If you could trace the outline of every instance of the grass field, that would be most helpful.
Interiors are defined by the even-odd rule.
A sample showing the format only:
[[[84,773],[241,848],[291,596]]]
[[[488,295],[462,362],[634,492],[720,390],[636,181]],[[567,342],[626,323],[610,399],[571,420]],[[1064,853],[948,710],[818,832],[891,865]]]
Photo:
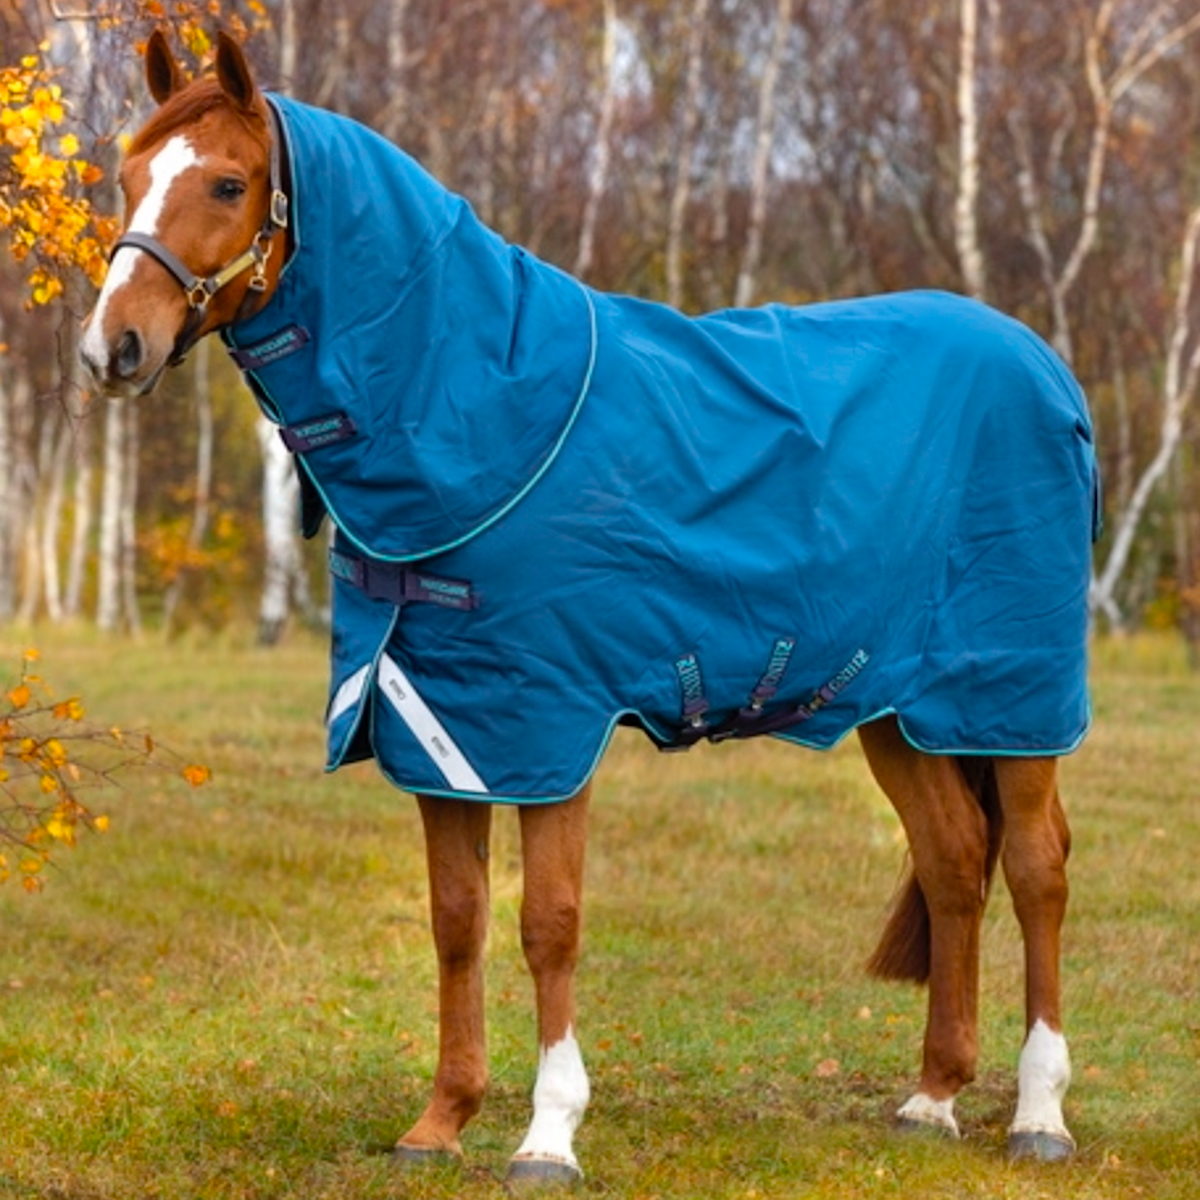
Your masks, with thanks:
[[[1155,1197],[1194,1200],[1200,1185],[1200,683],[1168,642],[1135,641],[1098,647],[1095,676],[1096,729],[1083,750],[1064,764],[1064,787],[1075,836],[1064,976],[1076,1080],[1066,1109],[1081,1151],[1065,1168],[1009,1164],[1003,1150],[1021,1034],[1020,940],[1002,887],[992,903],[985,940],[981,1075],[959,1104],[965,1139],[958,1144],[896,1134],[888,1120],[915,1080],[924,1016],[923,992],[868,981],[861,972],[903,861],[898,826],[851,744],[827,756],[763,742],[661,757],[638,736],[620,737],[600,773],[593,823],[580,1025],[594,1098],[577,1146],[588,1177],[581,1194],[599,1197]],[[236,641],[133,644],[49,631],[0,633],[0,661],[14,664],[30,640],[42,647],[41,671],[63,696],[79,691],[96,719],[143,727],[216,772],[202,791],[146,774],[106,798],[113,827],[62,858],[41,896],[0,887],[0,1197],[64,1200],[377,1200],[384,1197],[499,1197],[505,1162],[523,1134],[535,1059],[532,1004],[515,934],[519,886],[512,814],[498,821],[489,988],[493,1082],[486,1110],[468,1132],[466,1167],[397,1174],[385,1151],[421,1109],[434,1064],[434,964],[426,926],[422,848],[414,805],[363,767],[321,775],[325,646],[301,638],[269,652]]]

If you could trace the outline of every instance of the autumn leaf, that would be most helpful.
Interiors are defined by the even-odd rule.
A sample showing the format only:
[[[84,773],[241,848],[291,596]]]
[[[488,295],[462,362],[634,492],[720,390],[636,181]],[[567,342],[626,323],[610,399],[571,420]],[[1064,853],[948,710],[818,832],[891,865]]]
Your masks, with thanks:
[[[184,779],[193,787],[201,787],[211,779],[211,770],[206,766],[199,764],[190,764],[181,773]]]
[[[78,698],[71,698],[55,705],[52,710],[54,718],[61,721],[69,720],[74,721],[82,720],[84,709]]]
[[[27,706],[31,698],[31,692],[28,686],[23,683],[11,689],[8,693],[8,699],[11,705],[14,709],[19,711]]]

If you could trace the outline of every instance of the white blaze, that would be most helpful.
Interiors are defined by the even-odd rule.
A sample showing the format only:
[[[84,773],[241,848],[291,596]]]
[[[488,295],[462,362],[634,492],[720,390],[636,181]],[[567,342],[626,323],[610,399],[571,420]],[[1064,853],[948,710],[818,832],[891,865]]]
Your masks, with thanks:
[[[154,237],[159,235],[159,223],[172,185],[187,168],[199,163],[200,159],[184,135],[175,135],[169,139],[153,158],[149,164],[150,186],[134,213],[127,229]],[[130,279],[137,254],[144,253],[135,247],[123,246],[114,256],[95,307],[89,319],[83,342],[84,352],[90,361],[102,367],[108,363],[108,340],[104,332],[106,308],[114,293]]]

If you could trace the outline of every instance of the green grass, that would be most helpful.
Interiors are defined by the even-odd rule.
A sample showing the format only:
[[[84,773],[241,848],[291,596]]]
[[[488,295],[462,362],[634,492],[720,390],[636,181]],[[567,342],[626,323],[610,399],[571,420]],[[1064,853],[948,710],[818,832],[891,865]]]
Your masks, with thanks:
[[[1096,655],[1096,731],[1062,773],[1075,835],[1064,982],[1076,1077],[1067,1108],[1081,1154],[1064,1169],[1009,1165],[1003,1152],[1021,1032],[1020,941],[1001,888],[989,914],[985,946],[981,1077],[959,1103],[965,1138],[959,1145],[895,1134],[888,1118],[914,1083],[923,1026],[924,993],[868,981],[861,972],[903,861],[898,826],[851,744],[826,756],[767,742],[662,757],[637,736],[620,737],[601,771],[594,808],[580,1017],[594,1100],[577,1145],[588,1176],[584,1196],[649,1197],[1195,1197],[1199,1158],[1200,959],[1200,682],[1171,643],[1138,640],[1100,645]],[[268,652],[234,639],[133,644],[50,630],[0,635],[0,660],[13,662],[31,636],[42,648],[41,670],[62,696],[78,690],[98,720],[151,728],[160,740],[214,768],[215,782],[199,792],[146,772],[106,798],[113,828],[60,858],[41,896],[0,887],[0,1198],[214,1200],[501,1196],[504,1165],[524,1132],[535,1057],[532,1003],[515,932],[520,885],[513,814],[497,821],[489,992],[492,1086],[485,1112],[468,1130],[466,1167],[397,1174],[385,1150],[421,1109],[433,1070],[435,991],[416,807],[365,767],[322,776],[325,646],[302,639]]]

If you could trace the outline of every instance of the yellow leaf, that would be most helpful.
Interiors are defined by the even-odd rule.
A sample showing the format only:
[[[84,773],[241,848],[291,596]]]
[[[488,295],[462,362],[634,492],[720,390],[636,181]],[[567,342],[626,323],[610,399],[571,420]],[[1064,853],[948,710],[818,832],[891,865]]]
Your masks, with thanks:
[[[56,840],[69,844],[74,844],[75,840],[74,828],[72,823],[56,816],[49,819],[45,826],[47,833]]]
[[[206,766],[199,764],[191,764],[182,771],[183,778],[193,787],[200,787],[209,781],[211,777],[211,770]]]
[[[31,695],[30,689],[25,684],[21,684],[8,691],[8,697],[9,701],[13,708],[17,710],[23,709],[29,702]]]
[[[59,139],[59,150],[60,154],[67,158],[73,158],[80,152],[80,143],[78,137],[73,134],[66,134]]]
[[[105,832],[109,829],[110,823],[110,818],[106,815],[99,815],[94,818],[92,822],[93,828],[100,832]]]
[[[185,32],[185,39],[189,49],[197,59],[201,59],[211,50],[211,42],[206,32],[198,26],[193,26]]]

